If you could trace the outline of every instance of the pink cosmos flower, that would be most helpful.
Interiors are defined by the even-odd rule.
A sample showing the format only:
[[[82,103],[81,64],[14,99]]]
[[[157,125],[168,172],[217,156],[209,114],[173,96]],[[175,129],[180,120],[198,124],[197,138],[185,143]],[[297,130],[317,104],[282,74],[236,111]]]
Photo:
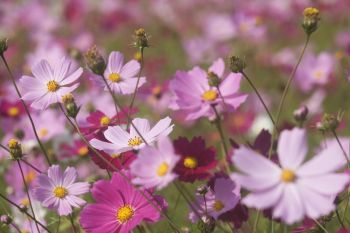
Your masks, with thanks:
[[[174,95],[172,104],[169,106],[174,110],[182,110],[186,115],[186,120],[194,120],[203,117],[207,117],[211,119],[215,118],[215,113],[212,107],[213,105],[217,106],[218,111],[227,112],[231,112],[238,108],[246,99],[247,95],[238,92],[242,75],[238,73],[230,73],[226,78],[222,78],[225,66],[223,59],[217,59],[209,69],[210,72],[219,77],[221,83],[218,88],[209,86],[208,81],[208,73],[202,69],[198,67],[193,68],[190,72],[179,71],[177,72],[174,79],[170,82],[170,89]]]
[[[123,66],[124,58],[123,54],[119,52],[113,51],[109,56],[107,67],[104,73],[104,77],[105,77],[112,90],[116,93],[123,94],[132,94],[135,90],[137,82],[137,74],[139,73],[141,66],[136,60],[132,60],[127,63]],[[146,77],[141,77],[138,84],[138,88],[142,86],[146,81]],[[107,87],[104,89],[107,90]]]
[[[145,188],[153,188],[155,187],[159,190],[165,187],[177,177],[173,170],[180,158],[175,152],[172,143],[169,138],[163,137],[158,140],[158,148],[147,146],[141,149],[136,159],[130,166],[130,172],[136,177],[131,181],[135,184],[140,185]]]
[[[81,75],[84,69],[80,68],[72,72],[70,68],[71,68],[71,62],[67,58],[63,57],[56,62],[53,67],[45,60],[42,60],[32,68],[32,72],[34,77],[23,75],[20,80],[20,85],[23,90],[23,94],[22,98],[27,101],[32,101],[31,107],[41,110],[46,109],[50,105],[54,103],[61,102],[62,96],[75,90],[79,85],[79,83],[71,85],[74,81],[75,82]]]
[[[107,130],[104,132],[104,136],[109,142],[102,141],[95,138],[90,141],[91,145],[97,149],[102,150],[110,154],[120,154],[120,153],[132,150],[138,150],[143,147],[147,144],[151,144],[159,138],[159,137],[166,136],[172,132],[174,126],[171,122],[171,118],[167,117],[162,119],[151,129],[148,120],[140,118],[135,118],[132,122],[133,124],[142,136],[142,138],[131,124],[130,132],[128,132],[119,126],[109,126]],[[146,143],[142,140],[145,139]]]
[[[334,172],[345,165],[340,147],[330,146],[320,152],[314,157],[308,161],[302,164],[307,153],[307,140],[305,130],[294,128],[296,129],[282,131],[277,148],[278,156],[281,166],[277,165],[253,150],[243,147],[236,150],[232,159],[236,166],[242,173],[235,173],[230,177],[236,181],[243,187],[252,192],[241,200],[246,206],[261,209],[273,208],[272,212],[273,218],[280,218],[289,225],[301,220],[306,216],[310,218],[316,219],[331,212],[335,207],[333,202],[336,195],[343,190],[349,180],[349,176],[345,174],[338,174]]]
[[[143,221],[152,222],[157,222],[160,218],[160,214],[147,199],[143,196],[119,174],[115,173],[110,181],[102,180],[95,183],[92,189],[92,195],[96,202],[97,203],[87,205],[82,211],[80,217],[80,222],[84,230],[89,233],[128,233]],[[157,197],[152,197],[148,192],[144,192],[151,201],[161,209],[165,207],[165,201],[156,196]],[[132,177],[128,174],[127,174],[128,178]]]
[[[205,214],[205,209],[207,210],[207,214],[211,216],[216,219],[221,215],[233,209],[238,203],[240,199],[240,187],[234,182],[228,178],[219,178],[215,180],[215,181],[213,190],[209,189],[209,190],[205,195],[205,201],[202,195],[197,195],[196,199],[201,208],[199,208],[196,210],[199,215]],[[196,222],[198,218],[197,214],[192,210],[189,215],[189,217],[192,222]]]
[[[78,182],[74,183],[77,177],[77,173],[75,169],[71,167],[67,167],[63,174],[58,165],[52,165],[48,170],[48,175],[44,174],[40,174],[38,177],[38,182],[37,186],[34,190],[34,197],[41,202],[42,202],[43,206],[56,209],[60,216],[65,215],[72,213],[72,207],[77,207],[84,205],[85,201],[77,196],[88,192],[90,185],[86,182]]]

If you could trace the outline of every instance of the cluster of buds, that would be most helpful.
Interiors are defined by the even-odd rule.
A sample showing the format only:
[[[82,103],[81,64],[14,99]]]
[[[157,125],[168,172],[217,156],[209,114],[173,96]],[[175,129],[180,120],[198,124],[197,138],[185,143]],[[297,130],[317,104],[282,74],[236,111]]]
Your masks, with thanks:
[[[207,215],[203,215],[200,220],[197,225],[198,228],[201,233],[212,233],[214,231],[216,223],[215,224],[215,219],[211,216]]]
[[[304,123],[307,117],[308,113],[309,112],[307,107],[303,105],[301,106],[293,112],[294,119],[301,125]]]
[[[4,52],[8,49],[8,45],[7,41],[9,41],[5,38],[1,38],[3,39],[0,39],[0,53],[1,55],[5,53]]]
[[[16,160],[21,159],[23,155],[22,150],[21,144],[15,139],[11,139],[8,141],[8,145],[10,153],[12,159]]]
[[[246,65],[245,61],[240,58],[237,56],[231,56],[229,59],[229,64],[230,70],[234,73],[239,73],[243,71],[246,67]]]
[[[95,45],[87,51],[84,56],[87,65],[93,73],[97,74],[98,75],[103,75],[106,68],[106,64],[104,59],[101,55],[97,49],[96,45]]]
[[[305,8],[303,13],[304,17],[302,24],[302,26],[304,30],[307,35],[310,35],[317,30],[319,19],[320,21],[319,11],[317,8],[309,7],[307,8]]]
[[[74,97],[71,93],[69,93],[63,96],[62,97],[62,101],[67,112],[67,115],[73,118],[76,118],[77,115],[80,109],[81,108],[77,106],[75,102]]]
[[[316,128],[322,132],[334,132],[338,127],[341,121],[342,117],[342,113],[338,113],[338,115],[336,116],[329,114],[327,114],[327,113],[323,115],[321,122],[319,122],[316,124]]]
[[[142,50],[145,48],[149,47],[149,37],[143,28],[138,28],[140,29],[135,30],[134,35],[134,46],[139,49]]]
[[[202,195],[202,196],[206,195],[206,194],[209,190],[208,186],[204,185],[199,185],[201,186],[197,187],[196,192],[197,195]]]

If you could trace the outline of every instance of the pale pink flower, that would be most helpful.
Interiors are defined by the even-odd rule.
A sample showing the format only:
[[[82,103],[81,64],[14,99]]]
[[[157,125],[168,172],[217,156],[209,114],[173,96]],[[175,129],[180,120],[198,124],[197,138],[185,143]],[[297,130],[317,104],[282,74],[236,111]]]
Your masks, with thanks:
[[[306,134],[305,130],[294,128],[296,129],[283,131],[280,136],[277,149],[279,160],[281,167],[251,149],[243,147],[236,150],[232,159],[236,167],[243,173],[236,173],[232,174],[231,178],[236,181],[244,188],[251,192],[243,198],[242,202],[249,207],[260,209],[272,208],[272,213],[273,217],[282,219],[285,223],[290,224],[300,221],[306,216],[315,219],[328,214],[335,209],[334,200],[335,196],[344,189],[349,180],[349,175],[336,173],[336,171],[344,166],[345,162],[340,147],[334,145],[328,147],[303,164],[308,150]]]
[[[62,96],[75,90],[79,85],[79,83],[73,84],[81,75],[83,73],[83,69],[79,67],[76,71],[71,71],[71,61],[64,57],[60,59],[52,66],[46,60],[42,60],[32,68],[32,72],[34,77],[23,75],[20,80],[20,85],[23,90],[23,94],[22,99],[26,101],[31,101],[31,107],[41,110],[48,108],[51,104],[61,102]]]

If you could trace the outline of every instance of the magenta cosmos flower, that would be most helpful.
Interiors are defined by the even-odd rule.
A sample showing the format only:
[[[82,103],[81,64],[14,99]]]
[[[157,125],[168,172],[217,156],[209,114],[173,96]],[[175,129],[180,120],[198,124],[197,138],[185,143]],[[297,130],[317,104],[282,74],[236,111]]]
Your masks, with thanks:
[[[158,140],[158,148],[147,146],[141,149],[135,161],[131,165],[130,167],[131,173],[136,177],[132,180],[134,184],[142,185],[145,188],[153,188],[155,187],[159,190],[165,187],[177,177],[173,170],[180,158],[175,152],[172,143],[169,138],[163,137]],[[147,166],[144,165],[147,164]]]
[[[32,72],[34,77],[23,75],[20,80],[20,85],[23,90],[23,94],[22,99],[28,101],[32,101],[31,107],[41,110],[46,109],[50,105],[54,103],[61,102],[62,96],[75,90],[79,85],[79,83],[73,84],[81,75],[84,69],[80,68],[74,71],[71,70],[71,61],[64,57],[60,59],[52,66],[46,60],[42,60],[32,68]]]
[[[124,58],[123,54],[119,52],[113,51],[109,56],[107,67],[104,73],[104,77],[105,77],[112,90],[116,93],[123,94],[132,94],[135,90],[137,82],[137,74],[139,73],[141,66],[136,60],[132,60],[127,63],[123,66]],[[138,84],[138,88],[142,86],[146,81],[146,77],[141,77]]]
[[[192,222],[196,222],[198,219],[197,212],[201,216],[206,210],[207,214],[211,216],[216,219],[221,215],[235,208],[238,203],[240,199],[240,187],[234,182],[231,179],[222,177],[215,180],[214,184],[213,189],[209,188],[208,192],[205,195],[205,201],[202,195],[197,194],[196,199],[197,203],[199,204],[200,208],[196,208],[196,212],[194,211],[190,212],[189,217]]]
[[[187,72],[179,71],[175,74],[175,78],[170,83],[170,89],[173,94],[173,99],[170,108],[174,110],[180,110],[184,112],[186,116],[186,120],[194,120],[203,117],[207,117],[211,119],[215,118],[215,113],[212,106],[216,106],[220,112],[231,112],[238,108],[246,99],[247,95],[238,92],[242,75],[238,73],[231,73],[225,78],[222,77],[224,72],[225,65],[223,59],[217,59],[207,72],[199,67],[195,67],[191,70]],[[219,79],[220,83],[218,87],[211,87],[208,82],[208,72],[212,75],[216,75]]]
[[[303,164],[308,150],[306,134],[305,130],[294,128],[296,129],[283,131],[280,136],[277,149],[280,166],[272,162],[265,157],[250,149],[243,147],[236,150],[232,159],[237,168],[243,173],[235,173],[230,177],[236,181],[243,187],[252,192],[241,201],[247,206],[262,209],[272,208],[272,214],[274,218],[279,218],[288,224],[290,224],[300,221],[306,216],[313,219],[316,219],[331,212],[335,207],[333,203],[335,196],[344,189],[349,180],[349,175],[334,173],[345,164],[340,146],[329,146],[311,159]]]
[[[174,126],[171,122],[171,118],[167,117],[162,119],[151,129],[149,123],[147,119],[135,118],[132,122],[141,135],[141,137],[132,125],[131,126],[130,133],[125,130],[119,126],[108,127],[108,129],[104,132],[104,136],[109,142],[105,142],[94,138],[90,142],[92,146],[99,150],[102,150],[110,154],[120,154],[120,153],[132,150],[137,150],[145,146],[146,144],[143,140],[143,139],[149,144],[151,144],[159,138],[159,137],[166,136],[172,132]]]
[[[37,187],[34,190],[34,197],[41,202],[45,207],[57,209],[59,216],[66,215],[72,213],[72,207],[79,207],[87,203],[82,199],[77,196],[88,192],[90,185],[86,182],[75,182],[77,175],[75,168],[67,167],[63,174],[62,171],[58,165],[52,165],[48,170],[48,175],[44,174],[40,174],[38,177]]]
[[[87,205],[82,211],[80,217],[80,222],[84,230],[89,233],[128,233],[139,224],[143,221],[154,222],[158,221],[160,218],[160,214],[149,201],[120,175],[114,172],[112,179],[110,181],[102,180],[95,183],[92,189],[92,195],[96,202],[97,203]],[[164,200],[159,198],[159,201],[152,197],[149,192],[144,192],[150,200],[162,210],[165,204]],[[127,175],[130,180],[131,176]]]
[[[181,137],[174,141],[174,145],[176,154],[180,155],[181,159],[177,165],[175,169],[176,173],[178,174],[181,181],[189,182],[193,182],[196,180],[202,180],[208,178],[210,175],[210,170],[216,167],[217,162],[215,158],[216,156],[216,150],[212,147],[207,148],[204,139],[200,137],[195,137],[190,142],[187,138]]]

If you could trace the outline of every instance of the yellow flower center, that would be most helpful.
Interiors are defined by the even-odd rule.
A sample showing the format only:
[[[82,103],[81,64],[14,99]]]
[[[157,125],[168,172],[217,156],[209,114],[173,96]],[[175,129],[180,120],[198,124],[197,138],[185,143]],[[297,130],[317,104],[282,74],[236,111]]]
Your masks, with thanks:
[[[24,198],[20,200],[20,204],[26,207],[29,206],[29,199],[28,198]]]
[[[216,200],[213,205],[214,210],[217,212],[221,211],[225,206],[224,205],[220,200]]]
[[[118,158],[121,154],[114,153],[110,155],[112,156],[110,157],[114,158]]]
[[[84,147],[79,148],[78,153],[79,156],[86,156],[87,155],[89,151],[87,146],[82,146]]]
[[[8,141],[8,145],[10,149],[12,149],[16,148],[19,144],[19,142],[15,139],[11,139]]]
[[[206,101],[213,101],[217,99],[218,95],[216,91],[212,90],[209,90],[205,91],[202,95],[202,99]]]
[[[128,145],[132,147],[134,146],[138,146],[143,142],[141,138],[137,136],[133,137],[135,138],[130,138],[128,141]]]
[[[110,118],[106,116],[104,116],[100,119],[100,123],[102,126],[106,126],[109,125],[110,121]]]
[[[287,183],[295,181],[296,177],[295,173],[293,173],[295,172],[289,169],[284,169],[283,171],[282,169],[281,177],[282,181]]]
[[[120,223],[124,223],[128,221],[133,217],[134,213],[134,212],[133,208],[129,205],[124,205],[118,209],[116,214],[116,218]]]
[[[197,159],[191,156],[186,156],[188,157],[185,157],[183,164],[186,168],[194,169],[195,168],[198,166],[198,162]]]
[[[314,75],[315,79],[319,80],[320,79],[324,76],[324,72],[322,70],[318,70],[314,72]]]
[[[56,92],[59,88],[60,86],[59,85],[56,81],[52,80],[47,83],[47,88],[49,92]]]
[[[68,190],[66,188],[59,186],[58,186],[54,189],[53,193],[55,196],[56,197],[61,198],[61,199],[65,197],[68,193]]]
[[[11,107],[7,110],[7,114],[12,117],[14,117],[18,115],[19,113],[19,108],[17,107]]]
[[[160,164],[157,170],[157,175],[161,177],[165,176],[167,174],[169,167],[167,163],[163,162],[164,163]]]
[[[160,95],[162,91],[162,87],[160,86],[156,86],[154,87],[153,87],[151,91],[154,96],[159,96]]]
[[[27,184],[30,184],[36,177],[36,173],[32,170],[28,172],[25,176],[25,180]]]
[[[21,233],[30,233],[30,231],[26,229],[23,229],[22,231],[21,229]]]
[[[315,17],[319,15],[319,10],[316,8],[310,7],[306,7],[308,8],[305,8],[303,13],[305,17]]]
[[[49,132],[47,128],[41,128],[38,133],[39,137],[41,138],[47,136]]]
[[[340,59],[344,58],[345,54],[343,51],[336,51],[335,54],[336,59],[340,60]]]
[[[121,77],[120,74],[116,73],[111,73],[108,78],[110,81],[116,83],[116,82],[120,82],[121,81]]]

